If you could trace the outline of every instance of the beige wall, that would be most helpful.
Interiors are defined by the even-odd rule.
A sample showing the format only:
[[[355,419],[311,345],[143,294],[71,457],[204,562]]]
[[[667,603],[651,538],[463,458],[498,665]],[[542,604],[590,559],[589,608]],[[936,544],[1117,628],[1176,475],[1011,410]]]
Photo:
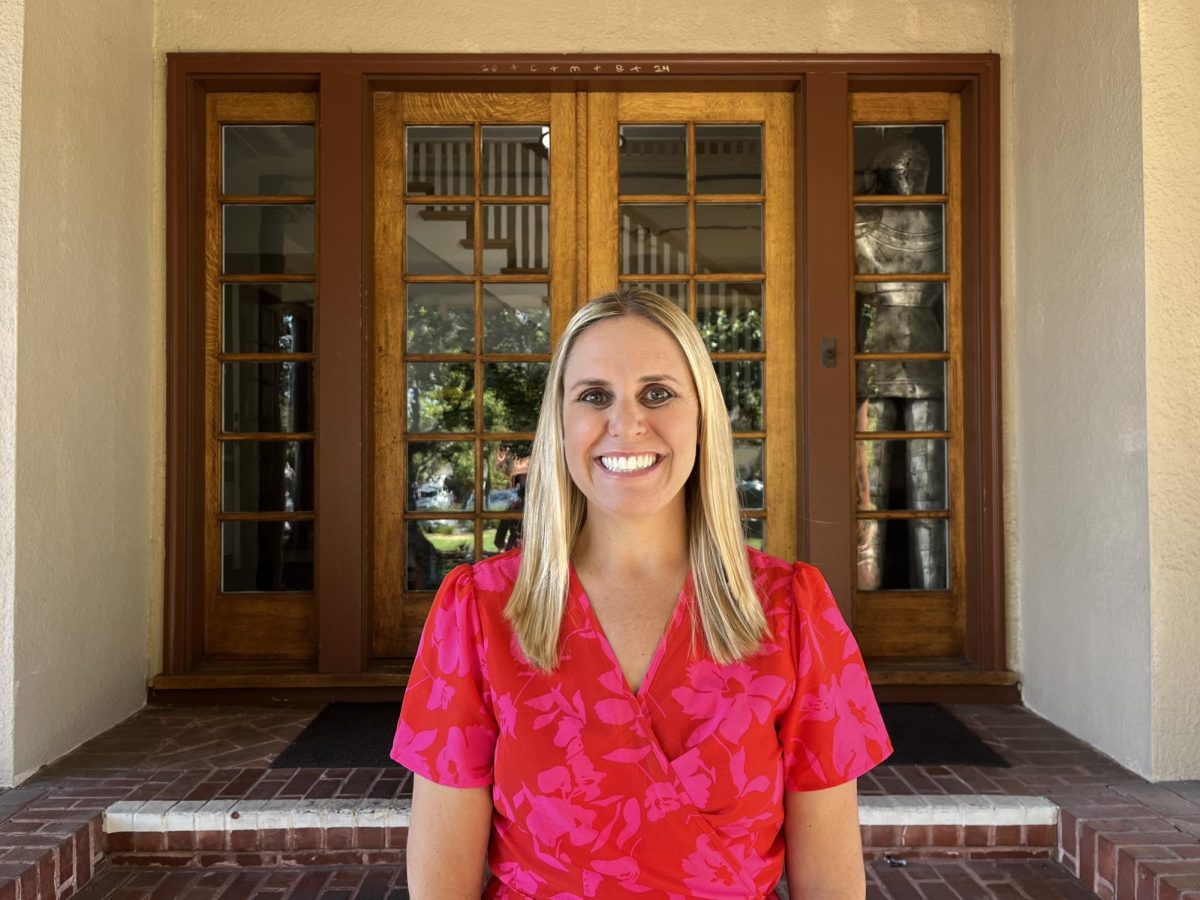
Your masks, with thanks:
[[[149,448],[162,440],[162,412],[150,408],[149,375],[162,372],[161,332],[153,330],[151,311],[163,303],[151,286],[151,183],[163,175],[151,156],[153,9],[150,0],[105,0],[104,4],[56,0],[28,0],[25,4],[18,263],[19,333],[16,378],[15,608],[13,779],[17,780],[144,705],[147,662],[146,624],[152,598],[161,595],[162,567],[151,551],[151,483],[158,479]]]
[[[1196,299],[1195,275],[1200,269],[1200,195],[1194,177],[1200,169],[1200,118],[1195,109],[1200,90],[1200,18],[1194,0],[1140,0],[1143,110],[1142,135],[1146,206],[1145,227],[1146,363],[1148,404],[1151,584],[1153,632],[1153,774],[1156,779],[1200,778],[1200,591],[1196,587],[1200,548],[1200,411],[1194,387],[1200,382],[1200,304]]]
[[[19,223],[19,209],[21,109],[21,80],[24,43],[24,0],[6,0],[0,7],[0,788],[12,784],[14,644],[13,622],[15,610],[14,578],[15,560],[15,457],[17,334],[17,254]]]
[[[1150,774],[1150,598],[1142,255],[1141,118],[1136,0],[1061,0],[1055,3],[1017,0],[1014,9],[1014,164],[1016,283],[1006,312],[1016,327],[1008,364],[1014,381],[1016,414],[1008,433],[1020,462],[1015,473],[1017,529],[1010,550],[1022,599],[1023,696],[1027,705],[1142,774]]]
[[[165,53],[179,51],[476,52],[727,52],[750,53],[791,52],[996,52],[1008,57],[1010,28],[1008,0],[765,0],[752,4],[732,4],[718,0],[669,0],[620,4],[516,0],[503,4],[448,4],[443,14],[434,6],[397,4],[388,0],[364,0],[335,4],[311,0],[259,0],[251,5],[237,0],[157,0],[157,68],[155,156],[155,263],[163,259]],[[156,520],[151,531],[154,556],[161,561],[165,480],[165,425],[159,420],[154,451]],[[160,672],[162,631],[161,587],[151,601],[151,673]],[[162,409],[165,357],[161,349],[154,358],[155,409]],[[1009,601],[1010,662],[1018,664],[1016,596]],[[1009,134],[1008,80],[1005,69],[1002,134]],[[161,300],[155,307],[154,334],[166,333]],[[165,278],[160,265],[155,274],[156,297],[163,297]],[[1012,259],[1007,236],[1002,251],[1004,261]]]

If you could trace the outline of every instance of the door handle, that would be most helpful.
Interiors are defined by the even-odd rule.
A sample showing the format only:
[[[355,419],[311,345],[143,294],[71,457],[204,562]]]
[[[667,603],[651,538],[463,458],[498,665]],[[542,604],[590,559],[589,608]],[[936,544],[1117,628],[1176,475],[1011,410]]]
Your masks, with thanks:
[[[836,338],[828,337],[820,339],[821,365],[826,368],[835,368],[837,364],[837,342]]]

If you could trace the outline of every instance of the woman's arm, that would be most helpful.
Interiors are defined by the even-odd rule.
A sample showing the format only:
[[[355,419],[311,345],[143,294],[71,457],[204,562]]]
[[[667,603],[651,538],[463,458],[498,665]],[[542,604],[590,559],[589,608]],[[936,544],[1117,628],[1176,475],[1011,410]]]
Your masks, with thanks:
[[[406,852],[408,886],[413,900],[480,900],[493,808],[491,787],[455,788],[440,785],[414,774],[413,796]]]
[[[785,797],[786,872],[790,898],[794,900],[862,900],[865,896],[865,875],[858,815],[856,779],[835,787],[807,792],[787,791]]]

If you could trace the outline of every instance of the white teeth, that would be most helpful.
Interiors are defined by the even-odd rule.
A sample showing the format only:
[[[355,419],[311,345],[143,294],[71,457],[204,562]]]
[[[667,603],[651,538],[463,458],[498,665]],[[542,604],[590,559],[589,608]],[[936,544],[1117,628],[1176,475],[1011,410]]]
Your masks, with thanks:
[[[626,472],[648,468],[656,462],[657,456],[653,454],[642,454],[630,456],[601,456],[600,460],[603,466],[609,471]]]

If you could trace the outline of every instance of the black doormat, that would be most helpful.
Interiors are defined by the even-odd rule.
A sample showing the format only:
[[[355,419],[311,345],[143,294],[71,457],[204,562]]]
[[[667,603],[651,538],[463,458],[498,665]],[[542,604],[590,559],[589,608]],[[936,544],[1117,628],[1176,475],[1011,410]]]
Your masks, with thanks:
[[[333,703],[326,706],[289,746],[271,764],[271,768],[340,768],[363,767],[378,768],[396,766],[389,756],[400,708],[400,703]],[[881,704],[881,711],[895,750],[886,765],[967,765],[1006,768],[1007,763],[942,706],[934,704]]]
[[[929,703],[893,704],[881,704],[880,709],[895,751],[884,765],[964,765],[990,767],[1007,767],[1008,763],[994,751],[943,706]]]

